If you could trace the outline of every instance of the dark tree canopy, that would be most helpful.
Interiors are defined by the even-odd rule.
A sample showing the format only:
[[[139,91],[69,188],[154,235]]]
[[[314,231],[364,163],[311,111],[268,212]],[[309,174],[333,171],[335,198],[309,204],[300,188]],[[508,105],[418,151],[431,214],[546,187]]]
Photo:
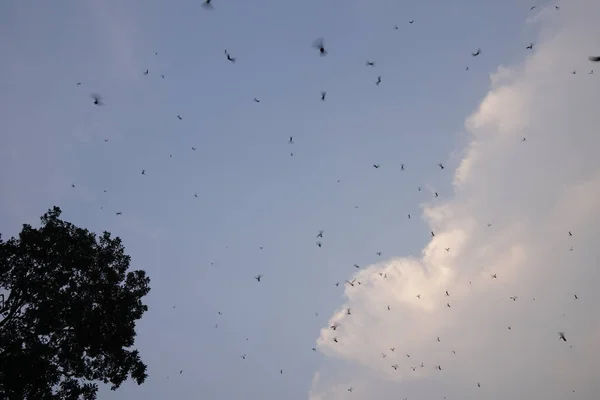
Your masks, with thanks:
[[[112,238],[107,231],[101,237],[60,219],[61,209],[54,207],[41,217],[42,225],[38,230],[25,223],[18,238],[12,238],[5,242],[0,239],[0,293],[4,293],[5,300],[0,312],[0,399],[96,399],[97,382],[111,383],[114,391],[130,376],[140,385],[147,378],[146,365],[141,361],[138,351],[132,348],[136,336],[135,325],[148,308],[141,300],[149,291],[149,279],[143,270],[127,272],[130,261],[119,238]]]

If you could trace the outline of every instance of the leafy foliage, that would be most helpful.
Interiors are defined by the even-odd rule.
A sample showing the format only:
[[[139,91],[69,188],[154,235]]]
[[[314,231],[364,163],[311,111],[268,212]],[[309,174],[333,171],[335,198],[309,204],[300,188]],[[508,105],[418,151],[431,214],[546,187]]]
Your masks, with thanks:
[[[97,382],[111,383],[114,391],[130,376],[140,385],[147,377],[146,366],[133,346],[136,334],[135,324],[147,309],[141,299],[150,291],[149,284],[150,280],[142,270],[126,272],[130,263],[120,239],[114,238],[107,231],[100,236],[60,219],[61,209],[54,207],[41,217],[42,225],[38,230],[25,223],[18,238],[0,242],[0,292],[4,292],[6,299],[0,313],[0,399],[96,399]]]

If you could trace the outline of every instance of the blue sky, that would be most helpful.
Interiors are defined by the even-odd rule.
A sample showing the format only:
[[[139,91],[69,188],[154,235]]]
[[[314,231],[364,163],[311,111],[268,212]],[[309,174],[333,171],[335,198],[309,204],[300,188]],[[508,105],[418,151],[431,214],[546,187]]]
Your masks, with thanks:
[[[392,386],[380,398],[397,392],[396,388],[427,386],[432,394],[444,391],[428,380],[404,382],[379,375],[366,359],[333,352],[321,342],[317,353],[310,349],[332,332],[321,333],[347,301],[358,301],[341,285],[358,271],[353,266],[397,269],[396,257],[427,258],[432,246],[430,230],[456,232],[458,225],[438,223],[473,206],[475,198],[490,209],[479,222],[492,221],[505,202],[521,206],[534,194],[522,191],[519,200],[501,199],[488,182],[497,182],[500,188],[521,172],[496,177],[500,167],[492,163],[470,168],[477,179],[465,184],[478,195],[461,192],[459,163],[471,165],[468,148],[481,148],[484,105],[494,100],[495,79],[512,82],[531,70],[526,61],[538,53],[524,49],[531,42],[559,40],[592,1],[576,0],[571,11],[562,3],[560,16],[549,2],[530,12],[531,4],[520,1],[491,2],[303,1],[214,1],[214,11],[203,10],[200,1],[66,1],[54,4],[23,0],[7,0],[0,5],[0,117],[2,132],[0,139],[0,225],[5,235],[16,234],[23,222],[34,223],[52,204],[62,207],[64,219],[98,232],[107,230],[123,238],[134,268],[147,270],[152,280],[148,312],[139,325],[137,343],[151,375],[142,387],[127,383],[118,392],[102,391],[100,399],[158,399],[197,396],[206,398],[305,399],[324,374],[333,382],[357,368],[357,374]],[[581,48],[580,60],[555,73],[566,80],[578,68],[581,91],[590,85],[586,48]],[[489,137],[512,129],[518,145],[522,136],[532,135],[535,120],[517,126],[498,124]],[[593,146],[591,141],[567,154],[593,170],[598,161],[577,155]],[[513,160],[515,165],[537,154],[496,153],[497,160]],[[322,58],[310,44],[322,36],[329,54]],[[582,175],[566,175],[557,186],[580,183]],[[362,326],[364,341],[375,340],[378,329]],[[522,95],[500,102],[506,108],[517,108]],[[101,93],[106,106],[95,107],[89,94]],[[589,26],[582,23],[573,38],[589,34]],[[321,249],[315,246],[317,231],[324,230]],[[224,49],[237,59],[235,65],[225,60]],[[467,257],[486,264],[477,251]],[[325,103],[319,99],[322,90],[328,91]],[[253,278],[257,273],[264,276],[259,284]],[[481,47],[480,57],[470,54]]]

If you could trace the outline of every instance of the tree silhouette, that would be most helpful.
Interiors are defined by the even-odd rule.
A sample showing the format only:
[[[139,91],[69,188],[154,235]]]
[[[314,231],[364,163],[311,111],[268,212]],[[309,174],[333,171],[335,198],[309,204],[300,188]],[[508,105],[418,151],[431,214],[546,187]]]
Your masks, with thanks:
[[[149,284],[150,280],[142,270],[127,272],[130,261],[119,238],[112,238],[107,231],[98,237],[93,233],[60,219],[61,208],[55,207],[41,217],[42,226],[36,230],[26,223],[18,237],[5,242],[0,238],[0,291],[5,294],[4,304],[0,306],[0,399],[95,399],[98,388],[97,382],[110,383],[114,391],[130,376],[140,385],[147,378],[146,365],[141,361],[138,351],[132,348],[136,336],[135,324],[147,309],[141,299],[150,291]]]

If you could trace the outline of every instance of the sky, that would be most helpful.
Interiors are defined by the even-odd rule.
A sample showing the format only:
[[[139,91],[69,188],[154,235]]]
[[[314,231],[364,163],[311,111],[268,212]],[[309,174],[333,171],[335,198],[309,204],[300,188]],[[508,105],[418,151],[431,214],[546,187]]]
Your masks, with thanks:
[[[145,269],[151,278],[149,310],[138,324],[136,343],[150,375],[142,387],[128,381],[115,393],[102,386],[98,399],[220,398],[337,400],[342,399],[589,399],[597,397],[600,335],[598,251],[593,239],[599,235],[600,162],[597,157],[600,95],[600,66],[587,60],[589,55],[600,55],[599,3],[593,0],[548,2],[408,1],[214,1],[214,10],[203,9],[201,1],[66,1],[52,4],[30,0],[10,0],[0,3],[0,230],[5,237],[18,234],[22,223],[38,225],[40,216],[53,205],[61,206],[63,219],[99,233],[106,230],[122,238],[133,269]],[[328,54],[322,58],[311,43],[323,36]],[[101,94],[104,106],[94,106],[91,93]],[[225,49],[237,62],[228,62]]]

